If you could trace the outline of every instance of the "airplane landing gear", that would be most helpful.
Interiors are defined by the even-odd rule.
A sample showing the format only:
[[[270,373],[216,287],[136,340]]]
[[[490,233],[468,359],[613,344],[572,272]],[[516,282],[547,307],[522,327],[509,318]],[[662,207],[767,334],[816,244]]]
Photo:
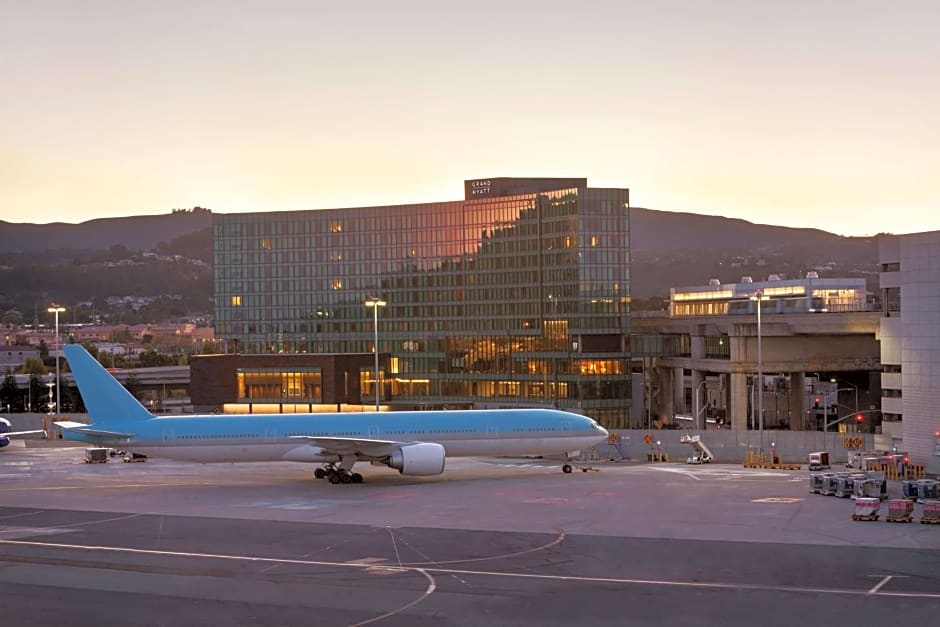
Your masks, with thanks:
[[[361,474],[352,472],[343,468],[334,466],[333,464],[328,464],[324,467],[315,469],[314,473],[314,477],[318,479],[326,478],[332,484],[363,483],[363,478]]]
[[[568,474],[572,473],[572,469],[573,470],[571,465],[567,463],[565,463],[562,467],[562,472],[566,474]]]

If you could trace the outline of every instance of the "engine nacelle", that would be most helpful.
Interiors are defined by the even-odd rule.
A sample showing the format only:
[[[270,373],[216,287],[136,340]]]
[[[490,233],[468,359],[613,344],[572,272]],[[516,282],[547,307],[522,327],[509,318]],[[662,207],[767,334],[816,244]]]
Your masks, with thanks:
[[[12,428],[11,424],[8,420],[4,418],[0,418],[0,448],[5,447],[10,444],[10,439],[2,434],[11,432]]]
[[[403,475],[435,475],[443,473],[445,462],[445,451],[442,445],[435,443],[417,443],[404,446],[397,450],[389,457],[388,466],[397,469]]]

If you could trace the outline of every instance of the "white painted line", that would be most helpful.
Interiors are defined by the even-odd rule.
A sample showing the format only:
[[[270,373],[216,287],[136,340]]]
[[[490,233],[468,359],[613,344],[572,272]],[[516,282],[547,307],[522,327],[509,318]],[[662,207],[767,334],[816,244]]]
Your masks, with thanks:
[[[940,599],[940,593],[916,592],[899,592],[885,593],[870,590],[839,588],[814,588],[802,586],[794,586],[732,582],[728,583],[585,576],[524,573],[402,566],[400,571],[417,573],[430,578],[430,572],[455,575],[571,582],[658,586],[697,589],[770,591],[791,593],[826,594],[853,596],[884,596],[927,599]],[[25,546],[83,551],[93,551],[166,557],[210,559],[256,563],[266,563],[345,568],[368,569],[376,566],[346,562],[337,562],[223,554],[172,551],[123,547],[85,545],[17,540],[0,540],[0,545]],[[430,585],[424,596],[434,591]]]
[[[889,575],[884,577],[881,581],[870,590],[868,591],[867,595],[872,595],[877,594],[882,587],[890,581],[894,577]]]

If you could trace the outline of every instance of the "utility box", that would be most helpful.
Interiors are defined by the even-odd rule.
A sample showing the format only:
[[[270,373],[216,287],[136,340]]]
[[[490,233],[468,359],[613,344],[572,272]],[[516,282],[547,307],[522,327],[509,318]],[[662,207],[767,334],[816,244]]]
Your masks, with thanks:
[[[84,459],[85,463],[106,463],[109,459],[109,448],[87,448],[85,451],[85,455]]]

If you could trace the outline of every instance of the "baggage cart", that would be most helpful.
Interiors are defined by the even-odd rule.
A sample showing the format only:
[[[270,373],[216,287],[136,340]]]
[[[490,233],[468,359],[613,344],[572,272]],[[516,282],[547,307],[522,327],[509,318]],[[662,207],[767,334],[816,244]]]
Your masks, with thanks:
[[[109,459],[109,448],[86,448],[84,459],[85,463],[106,463]]]
[[[858,521],[877,521],[879,517],[879,511],[881,502],[879,498],[869,498],[859,498],[855,500],[855,510],[852,515],[852,519]]]
[[[940,500],[925,500],[923,504],[923,513],[920,522],[926,524],[940,524]]]
[[[912,522],[914,501],[910,499],[891,499],[888,503],[888,513],[886,517],[886,522],[898,522],[907,523]]]

